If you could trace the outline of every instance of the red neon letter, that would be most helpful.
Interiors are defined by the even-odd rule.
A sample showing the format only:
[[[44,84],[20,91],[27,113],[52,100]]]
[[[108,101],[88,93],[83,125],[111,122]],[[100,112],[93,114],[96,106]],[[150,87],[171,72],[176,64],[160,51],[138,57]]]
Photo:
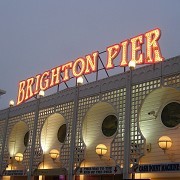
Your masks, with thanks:
[[[27,100],[33,96],[34,94],[33,95],[33,90],[34,78],[32,78],[34,77],[30,78],[26,80],[27,82],[26,89],[26,93],[25,100]]]
[[[120,51],[120,47],[119,44],[114,44],[116,45],[113,45],[107,48],[107,54],[108,52],[107,56],[107,60],[106,69],[110,69],[114,68],[114,65],[112,61],[117,57]]]
[[[51,70],[51,78],[50,87],[54,86],[60,83],[60,71],[61,67],[59,67],[61,66],[57,67]]]
[[[128,58],[127,60],[128,52],[128,46],[129,40],[128,40],[121,42],[122,50],[122,59],[120,65],[121,66],[126,67],[124,66],[128,66]]]
[[[77,59],[76,59],[74,63],[72,68],[72,72],[74,77],[79,77],[80,76],[84,73],[86,65],[85,67],[85,63],[86,64],[84,59],[83,58],[79,58]],[[78,73],[78,68],[80,65],[79,64],[81,63],[81,67],[79,68],[80,70]]]
[[[64,74],[63,81],[68,81],[70,78],[69,73],[69,69],[73,68],[72,67],[72,62],[70,62],[62,66],[62,71],[64,71]]]
[[[86,67],[85,74],[90,74],[88,73],[95,72],[97,69],[97,63],[99,52],[95,52],[93,53],[91,54],[93,55],[87,55],[86,58]]]
[[[131,55],[131,60],[136,60],[136,64],[143,64],[144,53],[142,53],[142,44],[144,43],[143,40],[143,35],[138,35],[140,36],[137,36],[131,39],[131,50],[132,48]],[[138,56],[138,51],[141,51],[139,54]]]
[[[17,101],[17,105],[23,102],[25,97],[25,89],[26,81],[21,81],[19,84],[18,94]]]
[[[45,90],[49,88],[49,78],[48,80],[50,72],[48,71],[47,71],[43,73],[40,80],[40,90]]]
[[[40,80],[41,74],[39,74],[37,75],[36,76],[35,88],[34,95],[35,95],[39,93],[40,87]]]
[[[161,52],[159,45],[157,41],[160,39],[161,34],[160,29],[157,28],[157,29],[150,31],[146,33],[145,32],[146,41],[147,45],[146,43],[146,56],[145,63],[154,63],[159,62],[164,60],[164,56],[163,58]]]

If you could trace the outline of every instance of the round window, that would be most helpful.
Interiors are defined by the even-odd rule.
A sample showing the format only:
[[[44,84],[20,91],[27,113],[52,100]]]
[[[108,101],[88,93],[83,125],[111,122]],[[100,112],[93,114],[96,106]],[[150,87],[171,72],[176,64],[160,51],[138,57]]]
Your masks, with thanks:
[[[28,145],[29,135],[29,131],[25,134],[24,139],[24,146],[27,147]]]
[[[60,143],[64,143],[66,135],[66,124],[62,124],[64,125],[61,125],[58,131],[57,136],[58,139]]]
[[[162,121],[165,126],[171,128],[177,126],[180,122],[180,104],[177,102],[172,102],[168,104],[163,108],[161,116],[161,119]]]
[[[115,134],[115,133],[117,130],[117,126],[118,122],[117,117],[113,115],[108,115],[110,116],[107,116],[104,120],[102,124],[102,131],[105,136],[110,137]]]

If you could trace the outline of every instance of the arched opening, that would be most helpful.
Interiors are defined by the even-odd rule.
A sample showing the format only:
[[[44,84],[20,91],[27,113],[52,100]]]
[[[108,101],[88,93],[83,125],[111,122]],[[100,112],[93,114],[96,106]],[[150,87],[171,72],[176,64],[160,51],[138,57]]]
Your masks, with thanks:
[[[39,167],[42,169],[47,169],[58,168],[60,167],[60,163],[59,158],[61,159],[60,152],[62,146],[65,140],[66,136],[66,123],[64,118],[61,114],[57,113],[50,115],[46,120],[42,128],[41,135],[41,146],[43,150],[43,161]],[[53,153],[56,152],[56,154]]]
[[[18,121],[13,127],[9,136],[8,143],[8,149],[10,156],[10,164],[8,166],[11,170],[16,169],[22,169],[24,168],[22,164],[23,159],[23,155],[25,150],[28,145],[29,138],[28,133],[29,135],[29,130],[27,124],[25,122],[21,121]]]
[[[82,133],[83,139],[86,145],[85,159],[82,163],[82,165],[87,167],[90,166],[108,166],[114,165],[114,161],[110,157],[110,145],[112,141],[115,136],[117,130],[118,122],[117,118],[115,114],[115,110],[112,105],[106,102],[99,102],[91,107],[86,114],[84,121],[83,120]],[[99,157],[96,152],[96,148],[98,144],[104,144],[107,148],[107,153],[102,156],[104,157]]]
[[[146,144],[147,150],[146,155],[140,160],[144,163],[155,163],[161,161],[161,162],[174,161],[174,160],[179,158],[179,153],[178,147],[180,146],[179,141],[177,136],[180,132],[179,125],[180,121],[179,110],[178,111],[180,100],[180,91],[174,88],[167,87],[163,87],[153,91],[147,96],[142,104],[139,115],[139,121],[140,129],[142,133],[146,140]],[[173,156],[169,159],[163,154],[161,149],[159,148],[158,141],[161,136],[167,136],[171,138],[173,142],[172,146],[168,151],[169,154],[173,154]]]

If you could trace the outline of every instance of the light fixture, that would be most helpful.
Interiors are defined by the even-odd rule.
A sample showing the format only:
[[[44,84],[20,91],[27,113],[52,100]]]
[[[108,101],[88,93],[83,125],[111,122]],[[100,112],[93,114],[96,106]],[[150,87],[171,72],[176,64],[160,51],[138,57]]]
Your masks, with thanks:
[[[50,157],[54,160],[53,161],[57,159],[59,156],[59,151],[56,149],[52,149],[49,153]]]
[[[14,159],[18,162],[21,162],[23,159],[23,154],[21,153],[17,153],[14,158],[16,158]]]
[[[44,97],[45,93],[43,90],[40,90],[39,93],[39,97]]]
[[[13,100],[10,100],[9,105],[11,107],[15,105],[13,104],[15,104]]]
[[[107,153],[107,148],[104,144],[100,144],[96,146],[96,152],[99,156],[100,158]]]
[[[129,64],[128,65],[130,69],[130,70],[134,70],[136,66],[136,61],[134,60],[130,60]]]
[[[172,146],[172,142],[171,138],[170,138],[167,136],[163,136],[159,138],[158,143],[159,146],[164,152]]]
[[[83,77],[81,76],[77,78],[77,85],[79,86],[83,84]]]

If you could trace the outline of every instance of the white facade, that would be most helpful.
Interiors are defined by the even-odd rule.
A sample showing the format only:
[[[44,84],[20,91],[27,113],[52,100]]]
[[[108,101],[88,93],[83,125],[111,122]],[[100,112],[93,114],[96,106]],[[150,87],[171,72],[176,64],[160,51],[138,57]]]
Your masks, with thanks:
[[[99,174],[103,176],[103,172],[94,172],[90,171],[86,173],[83,168],[90,167],[111,167],[116,169],[109,178],[112,178],[113,174],[122,174],[126,178],[130,176],[127,174],[134,174],[135,178],[168,179],[178,179],[180,176],[180,139],[179,141],[180,128],[179,124],[173,128],[168,128],[162,123],[161,116],[163,108],[170,102],[175,102],[180,103],[180,56],[178,56],[157,64],[146,66],[91,83],[83,85],[79,87],[69,88],[49,96],[32,101],[0,111],[0,172],[4,179],[10,179],[5,174],[16,173],[12,170],[19,170],[20,175],[28,176],[29,179],[36,175],[41,179],[45,177],[40,175],[54,175],[65,174],[70,179],[74,178],[78,179],[89,179],[92,175],[94,179],[99,178]],[[102,124],[104,119],[110,115],[114,115],[118,120],[116,133],[109,137],[105,136],[102,132]],[[164,152],[158,145],[158,141],[161,136],[167,136],[171,138],[172,142],[172,147]],[[64,124],[66,124],[66,133],[64,142],[60,142],[57,137],[58,129]],[[107,152],[104,156],[100,157],[96,154],[96,146],[103,143],[107,148]],[[52,149],[57,149],[60,153],[59,157],[53,161],[49,154]],[[23,154],[23,161],[18,163],[15,159],[17,153]],[[173,164],[177,169],[170,170],[166,169],[162,171],[162,167]],[[25,147],[24,140],[25,134],[29,131],[28,143]],[[153,167],[150,169],[142,168],[142,167]],[[148,166],[141,166],[143,164]]]

